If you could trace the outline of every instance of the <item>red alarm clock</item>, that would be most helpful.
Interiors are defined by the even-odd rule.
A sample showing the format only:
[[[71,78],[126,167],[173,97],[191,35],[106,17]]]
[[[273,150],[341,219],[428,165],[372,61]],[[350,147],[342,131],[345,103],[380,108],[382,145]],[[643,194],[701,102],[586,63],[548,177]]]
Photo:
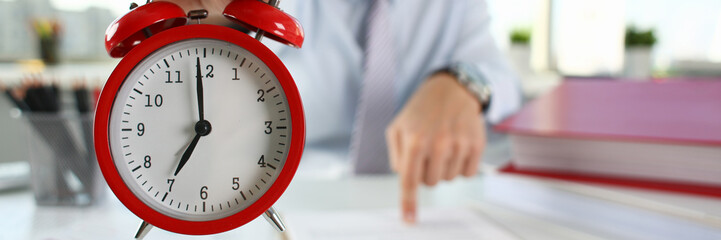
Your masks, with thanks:
[[[284,228],[272,206],[286,189],[295,174],[304,148],[305,126],[301,99],[293,79],[279,58],[259,41],[264,36],[297,48],[302,45],[304,34],[300,25],[295,19],[278,9],[274,0],[268,4],[255,0],[235,0],[224,9],[225,17],[257,33],[256,38],[231,28],[199,23],[208,11],[196,10],[186,14],[178,5],[166,2],[153,2],[135,8],[112,23],[106,33],[106,49],[111,56],[123,58],[112,73],[103,89],[99,99],[95,121],[95,145],[100,168],[111,190],[127,208],[144,221],[135,238],[141,238],[153,226],[177,233],[194,235],[219,233],[239,227],[263,214],[281,232]]]

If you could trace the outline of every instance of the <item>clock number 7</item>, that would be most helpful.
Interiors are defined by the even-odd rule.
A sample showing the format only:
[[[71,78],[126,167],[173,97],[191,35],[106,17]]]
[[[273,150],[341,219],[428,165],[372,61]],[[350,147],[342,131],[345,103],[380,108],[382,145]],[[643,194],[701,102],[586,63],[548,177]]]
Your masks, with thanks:
[[[167,179],[167,183],[169,184],[169,191],[167,192],[172,192],[172,187],[174,183],[175,179]]]

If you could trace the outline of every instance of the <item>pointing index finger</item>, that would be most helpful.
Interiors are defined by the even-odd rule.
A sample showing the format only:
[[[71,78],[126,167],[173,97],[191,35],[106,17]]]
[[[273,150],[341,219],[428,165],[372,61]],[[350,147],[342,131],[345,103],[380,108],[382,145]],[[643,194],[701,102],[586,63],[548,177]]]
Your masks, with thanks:
[[[401,201],[401,208],[403,220],[408,223],[415,223],[416,219],[417,205],[417,191],[420,179],[423,164],[421,164],[422,157],[423,155],[421,151],[422,148],[415,142],[405,146],[402,156],[401,155],[400,167]]]

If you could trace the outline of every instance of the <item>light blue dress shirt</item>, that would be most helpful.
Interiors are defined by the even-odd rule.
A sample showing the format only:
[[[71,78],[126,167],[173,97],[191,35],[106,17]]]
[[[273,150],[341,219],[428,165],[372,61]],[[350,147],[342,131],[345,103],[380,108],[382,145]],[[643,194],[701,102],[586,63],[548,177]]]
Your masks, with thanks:
[[[365,19],[372,1],[360,0],[283,0],[280,7],[300,21],[305,31],[305,42],[300,50],[265,41],[282,59],[297,83],[302,98],[306,116],[307,134],[306,155],[319,151],[329,152],[342,159],[347,156],[363,73]],[[490,83],[493,94],[492,103],[485,116],[489,122],[496,123],[520,107],[520,91],[518,78],[512,71],[490,35],[489,18],[485,2],[478,0],[392,0],[391,5],[392,27],[395,32],[394,38],[398,61],[395,84],[397,112],[421,84],[433,72],[455,63],[471,64],[473,70]]]

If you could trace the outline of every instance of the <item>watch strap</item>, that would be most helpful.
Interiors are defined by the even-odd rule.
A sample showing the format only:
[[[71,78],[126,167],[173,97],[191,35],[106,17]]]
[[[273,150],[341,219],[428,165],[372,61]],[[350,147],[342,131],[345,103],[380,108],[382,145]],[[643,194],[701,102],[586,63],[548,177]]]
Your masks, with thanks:
[[[463,86],[476,98],[481,105],[481,111],[485,113],[490,106],[492,98],[492,94],[490,86],[485,78],[470,69],[470,65],[459,63],[438,70],[436,73],[448,73],[455,77],[456,81]]]

